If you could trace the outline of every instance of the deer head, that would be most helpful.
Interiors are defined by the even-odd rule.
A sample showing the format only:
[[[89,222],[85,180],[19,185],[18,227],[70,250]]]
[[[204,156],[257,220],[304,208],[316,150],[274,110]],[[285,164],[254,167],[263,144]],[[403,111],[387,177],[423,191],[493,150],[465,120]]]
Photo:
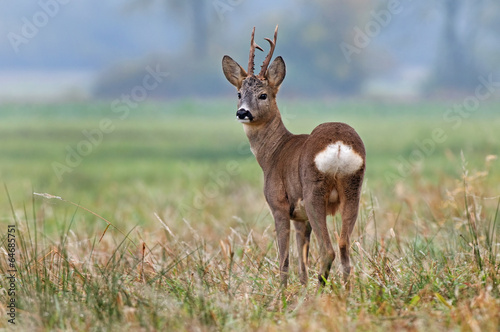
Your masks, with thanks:
[[[228,81],[238,89],[238,106],[236,116],[239,122],[249,124],[258,124],[267,122],[271,119],[280,115],[276,103],[276,96],[283,81],[286,73],[286,69],[285,64],[281,56],[277,57],[269,66],[275,49],[277,37],[278,26],[276,26],[273,40],[266,38],[270,45],[270,50],[264,61],[258,76],[254,76],[254,58],[256,49],[262,50],[263,49],[254,42],[255,26],[252,32],[248,67],[248,71],[227,55],[223,56],[222,65],[224,74]]]

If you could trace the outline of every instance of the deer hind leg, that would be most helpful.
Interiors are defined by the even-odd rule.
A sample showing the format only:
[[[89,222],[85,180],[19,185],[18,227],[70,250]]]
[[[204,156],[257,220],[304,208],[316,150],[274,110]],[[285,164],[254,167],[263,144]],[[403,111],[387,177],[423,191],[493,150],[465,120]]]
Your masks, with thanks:
[[[319,190],[314,190],[305,198],[306,210],[309,221],[313,231],[315,234],[318,240],[320,248],[320,268],[318,277],[319,281],[319,287],[324,286],[329,274],[330,269],[335,258],[335,254],[329,235],[326,220],[326,198],[320,187]]]
[[[350,237],[354,228],[357,219],[360,197],[360,188],[352,187],[346,187],[350,189],[344,190],[344,200],[341,211],[342,221],[342,226],[339,243],[339,248],[343,273],[344,282],[348,283],[351,269],[350,260]]]
[[[309,251],[310,237],[312,229],[310,223],[307,221],[294,221],[294,225],[296,230],[296,234],[297,250],[299,259],[299,275],[301,284],[307,285],[308,281],[307,264]]]

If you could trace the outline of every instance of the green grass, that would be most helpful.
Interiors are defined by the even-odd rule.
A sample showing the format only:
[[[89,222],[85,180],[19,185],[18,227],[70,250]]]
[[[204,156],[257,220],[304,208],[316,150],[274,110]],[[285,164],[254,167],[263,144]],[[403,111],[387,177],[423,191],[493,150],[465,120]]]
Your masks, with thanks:
[[[500,242],[499,237],[500,167],[492,155],[498,155],[500,117],[497,104],[483,105],[456,129],[442,117],[450,104],[386,105],[379,103],[279,101],[286,125],[294,133],[310,132],[317,124],[327,121],[346,121],[358,130],[367,147],[367,169],[359,218],[352,239],[353,273],[349,292],[341,282],[338,259],[334,264],[332,275],[324,292],[317,296],[315,271],[319,268],[317,244],[313,236],[310,265],[310,282],[307,288],[300,286],[296,270],[297,254],[292,233],[292,272],[287,291],[280,291],[273,221],[263,198],[261,171],[249,150],[241,125],[235,122],[233,101],[197,101],[141,105],[124,119],[107,104],[3,105],[0,114],[0,177],[5,186],[0,199],[0,252],[7,248],[7,224],[16,224],[17,295],[17,329],[30,330],[199,330],[203,331],[346,330],[448,330],[497,331],[500,324]],[[89,139],[81,132],[96,130],[103,118],[114,126],[74,168],[58,177],[53,163],[65,164],[68,150]],[[448,137],[427,153],[418,146],[432,137],[433,128],[439,128]],[[9,327],[5,308],[10,296],[0,290],[1,327]],[[8,289],[6,260],[0,261],[1,286]],[[338,216],[328,225],[334,242],[341,223]],[[53,194],[63,199],[38,196],[32,192]],[[412,155],[421,151],[423,157],[412,161]]]

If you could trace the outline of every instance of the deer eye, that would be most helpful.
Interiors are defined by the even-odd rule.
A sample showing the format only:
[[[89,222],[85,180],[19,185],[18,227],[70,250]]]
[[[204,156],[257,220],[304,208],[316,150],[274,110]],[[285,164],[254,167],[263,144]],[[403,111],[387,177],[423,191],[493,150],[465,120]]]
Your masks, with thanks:
[[[261,100],[266,100],[267,98],[267,94],[262,94],[257,97]]]
[[[239,100],[240,98],[241,100],[241,94],[239,91],[237,95]]]

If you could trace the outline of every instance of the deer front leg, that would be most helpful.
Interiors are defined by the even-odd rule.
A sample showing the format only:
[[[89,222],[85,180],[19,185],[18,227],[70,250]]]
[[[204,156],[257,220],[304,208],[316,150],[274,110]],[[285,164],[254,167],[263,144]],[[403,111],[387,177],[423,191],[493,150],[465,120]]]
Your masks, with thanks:
[[[304,222],[300,221],[294,221],[294,226],[296,230],[296,235],[297,249],[299,260],[299,273],[300,281],[303,285],[307,285],[308,281],[307,264],[309,251],[310,237],[312,229],[310,223],[307,221]]]
[[[281,285],[284,289],[287,287],[287,283],[289,266],[289,247],[290,221],[289,217],[286,212],[278,211],[273,211],[274,220],[275,220],[276,235],[278,244],[280,273]]]

